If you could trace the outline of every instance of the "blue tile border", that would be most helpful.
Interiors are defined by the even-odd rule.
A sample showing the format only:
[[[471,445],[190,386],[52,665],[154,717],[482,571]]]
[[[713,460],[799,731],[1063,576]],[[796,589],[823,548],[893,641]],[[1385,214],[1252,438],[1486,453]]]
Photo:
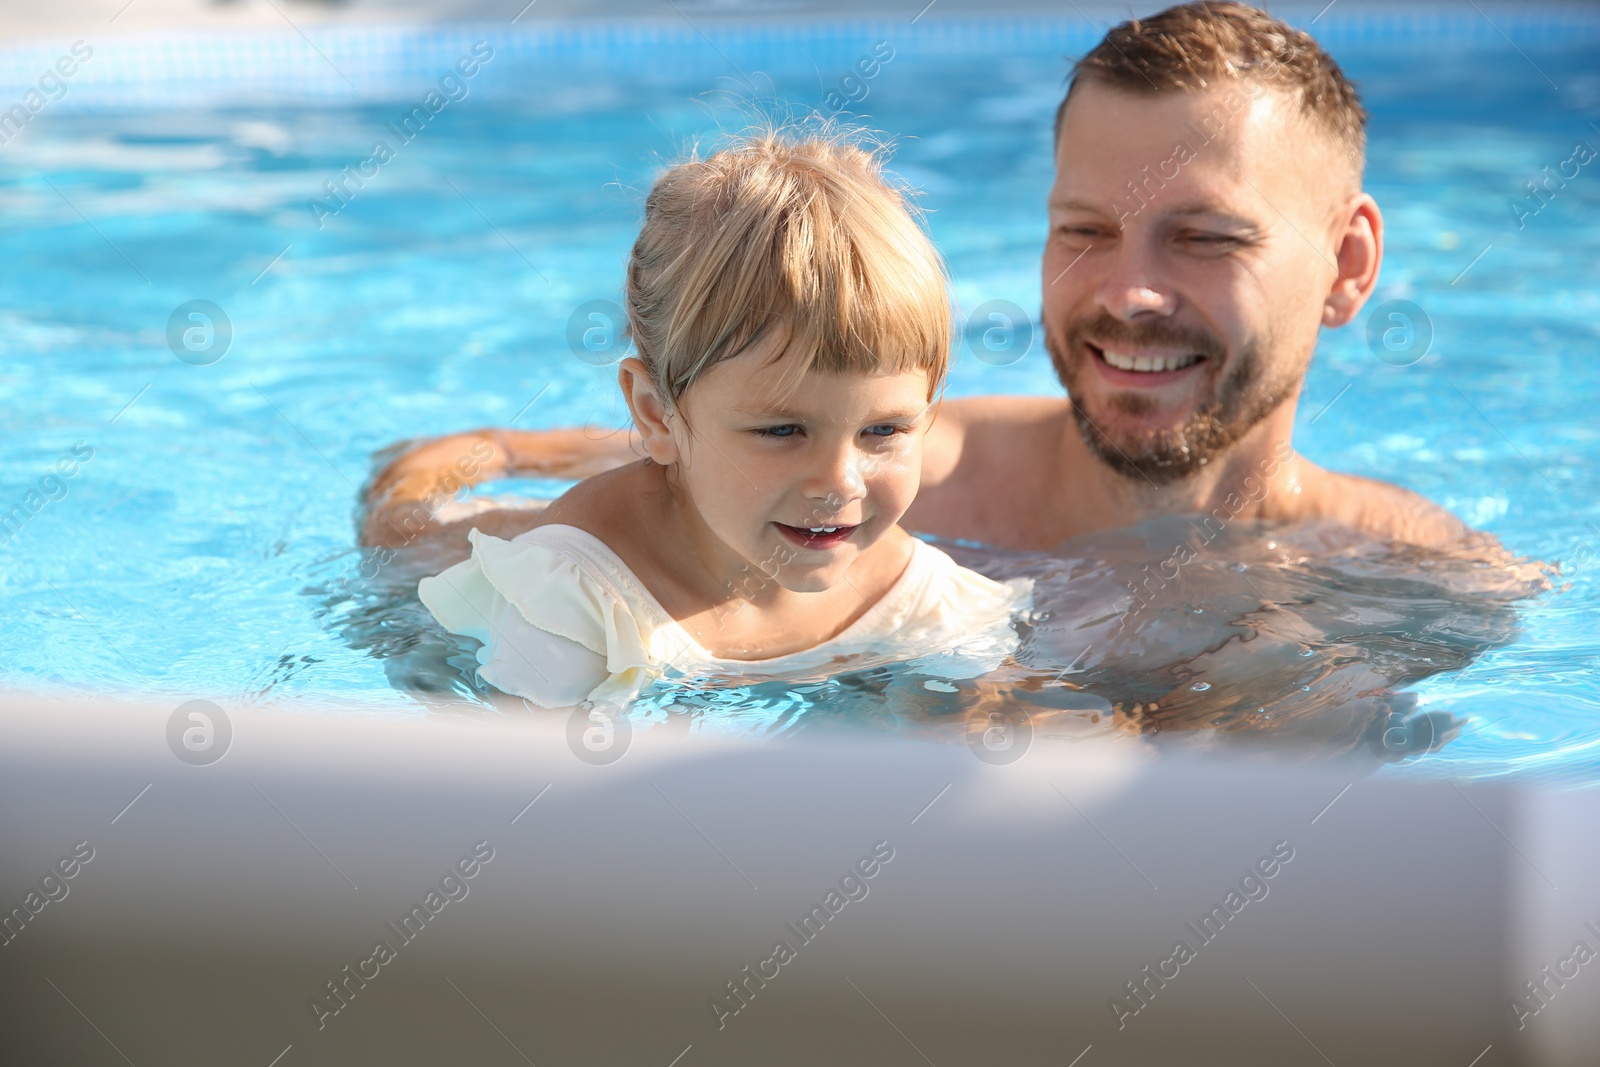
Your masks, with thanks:
[[[852,61],[864,42],[884,39],[926,55],[1003,51],[1009,47],[1056,47],[1064,57],[1082,53],[1104,30],[1074,13],[1067,17],[1021,16],[930,18],[911,26],[903,19],[776,20],[695,28],[680,19],[615,22],[538,23],[510,28],[502,24],[331,26],[307,30],[315,50],[295,30],[178,30],[83,39],[94,55],[64,81],[67,90],[45,106],[66,112],[276,104],[355,104],[404,99],[434,81],[478,40],[491,41],[504,67],[552,73],[562,65],[585,66],[646,52],[651,77],[732,75],[728,62],[756,69],[795,62],[795,46],[806,47],[805,62]],[[1547,44],[1600,39],[1600,5],[1570,3],[1501,5],[1456,8],[1330,9],[1310,29],[1336,54],[1341,45]],[[64,39],[0,45],[0,118],[45,79],[48,92],[59,92],[46,75],[74,43]],[[1287,21],[1304,26],[1317,14],[1314,7],[1283,12]]]

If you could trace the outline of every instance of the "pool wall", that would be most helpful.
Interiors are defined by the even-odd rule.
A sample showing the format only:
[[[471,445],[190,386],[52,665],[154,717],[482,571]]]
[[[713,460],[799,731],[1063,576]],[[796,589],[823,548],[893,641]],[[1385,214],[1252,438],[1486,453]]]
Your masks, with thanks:
[[[702,73],[709,80],[751,76],[743,67],[790,62],[797,44],[818,64],[853,61],[864,39],[914,44],[927,52],[987,52],[1002,58],[1012,46],[1056,43],[1064,58],[1086,52],[1125,10],[1091,7],[1094,19],[1067,6],[1060,10],[928,16],[913,23],[905,15],[870,11],[857,16],[772,14],[765,18],[649,17],[427,23],[272,25],[244,29],[183,26],[156,31],[119,32],[87,22],[80,31],[0,44],[0,101],[19,101],[78,39],[94,52],[68,80],[65,94],[44,106],[61,112],[199,107],[245,107],[297,102],[348,104],[399,99],[435,79],[475,42],[489,40],[507,65],[527,64],[545,72],[597,62],[622,50],[648,49],[653,73],[663,77]],[[1538,44],[1600,37],[1600,4],[1331,5],[1319,18],[1316,5],[1283,9],[1280,13],[1330,47],[1378,42],[1396,45]],[[515,93],[517,87],[501,78],[483,92]]]
[[[171,707],[46,705],[12,699],[0,713],[0,818],[6,907],[54,894],[0,948],[0,994],[19,1063],[112,1062],[111,1043],[133,1063],[420,1063],[1107,1064],[1574,1064],[1600,1043],[1600,964],[1576,962],[1574,943],[1600,948],[1600,866],[1591,847],[1600,794],[1359,778],[1341,768],[1155,760],[1128,746],[1037,743],[1015,764],[991,765],[959,743],[720,744],[645,731],[598,756],[567,723],[373,722],[228,711],[188,748]],[[44,880],[66,862],[73,878]]]

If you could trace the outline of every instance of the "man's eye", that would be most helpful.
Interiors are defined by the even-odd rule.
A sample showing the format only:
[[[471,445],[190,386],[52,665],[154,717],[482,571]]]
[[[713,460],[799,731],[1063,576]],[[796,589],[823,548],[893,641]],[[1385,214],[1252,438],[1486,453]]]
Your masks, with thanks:
[[[1198,233],[1184,235],[1183,239],[1189,243],[1209,247],[1224,247],[1239,244],[1238,239],[1227,235]]]
[[[757,428],[754,432],[759,436],[774,438],[787,438],[796,434],[800,431],[800,427],[793,425],[782,425],[778,426]]]

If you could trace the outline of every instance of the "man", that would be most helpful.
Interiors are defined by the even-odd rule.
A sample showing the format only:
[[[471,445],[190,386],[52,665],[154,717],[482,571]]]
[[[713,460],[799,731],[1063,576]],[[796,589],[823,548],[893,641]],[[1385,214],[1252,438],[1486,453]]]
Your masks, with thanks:
[[[1042,266],[1044,343],[1069,396],[1064,399],[989,396],[945,401],[929,434],[920,495],[904,520],[911,529],[1015,549],[1049,549],[1078,536],[1175,513],[1211,516],[1213,522],[1331,519],[1384,539],[1436,546],[1459,541],[1471,532],[1444,510],[1399,487],[1322,469],[1293,453],[1290,444],[1300,390],[1320,330],[1354,321],[1375,287],[1383,252],[1383,219],[1372,197],[1362,192],[1365,114],[1352,85],[1315,41],[1259,10],[1239,3],[1192,3],[1116,26],[1079,64],[1056,119],[1057,168]],[[443,438],[407,452],[380,473],[370,488],[363,540],[381,546],[408,543],[421,532],[474,525],[508,536],[534,521],[528,512],[502,511],[451,524],[431,507],[467,484],[515,473],[579,477],[637,458],[626,435],[570,431],[486,431]]]

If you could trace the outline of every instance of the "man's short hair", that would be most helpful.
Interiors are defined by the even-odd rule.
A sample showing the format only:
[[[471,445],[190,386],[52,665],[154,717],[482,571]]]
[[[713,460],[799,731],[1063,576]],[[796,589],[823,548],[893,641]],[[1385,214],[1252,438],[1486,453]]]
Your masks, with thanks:
[[[1116,26],[1074,66],[1070,87],[1057,112],[1054,129],[1058,143],[1066,109],[1079,83],[1091,82],[1126,92],[1147,95],[1176,91],[1199,92],[1230,81],[1249,80],[1298,98],[1303,113],[1324,127],[1353,165],[1358,182],[1364,166],[1366,114],[1356,89],[1336,63],[1313,38],[1258,8],[1241,3],[1201,1],[1174,6],[1146,19],[1132,19]]]

